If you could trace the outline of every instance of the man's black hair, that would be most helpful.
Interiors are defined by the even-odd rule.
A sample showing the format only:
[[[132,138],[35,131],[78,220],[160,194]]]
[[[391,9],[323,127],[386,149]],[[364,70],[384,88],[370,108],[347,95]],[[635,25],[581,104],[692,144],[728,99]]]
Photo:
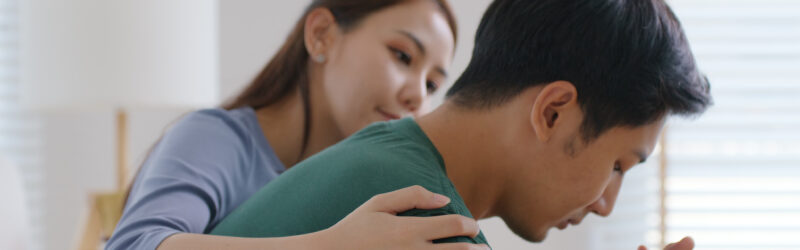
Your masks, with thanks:
[[[459,106],[475,109],[485,109],[501,105],[527,88],[562,80],[571,82],[577,89],[578,101],[585,115],[581,129],[583,140],[590,141],[611,128],[618,126],[634,127],[649,124],[668,114],[693,115],[702,113],[711,103],[708,81],[698,70],[681,26],[671,9],[661,0],[494,0],[483,17],[476,35],[472,59],[466,70],[447,93],[447,97]]]

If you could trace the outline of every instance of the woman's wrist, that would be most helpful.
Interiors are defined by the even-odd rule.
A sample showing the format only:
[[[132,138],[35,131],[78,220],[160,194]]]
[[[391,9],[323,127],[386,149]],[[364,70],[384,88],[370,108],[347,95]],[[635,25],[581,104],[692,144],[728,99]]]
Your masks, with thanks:
[[[307,234],[294,236],[263,238],[252,238],[236,237],[218,236],[201,234],[181,233],[170,236],[159,245],[158,250],[187,249],[227,249],[231,250],[246,249],[273,250],[296,249],[339,249],[328,235],[328,231],[324,230],[318,232]]]
[[[299,238],[298,243],[295,245],[303,248],[301,249],[318,249],[337,250],[341,248],[335,238],[331,236],[332,232],[330,228],[327,229],[308,234],[295,236]]]
[[[281,249],[322,249],[333,250],[340,249],[330,235],[331,231],[327,229],[320,231],[307,234],[292,236],[269,238],[253,238],[257,241],[256,245],[259,247],[252,249],[262,249],[266,250]]]

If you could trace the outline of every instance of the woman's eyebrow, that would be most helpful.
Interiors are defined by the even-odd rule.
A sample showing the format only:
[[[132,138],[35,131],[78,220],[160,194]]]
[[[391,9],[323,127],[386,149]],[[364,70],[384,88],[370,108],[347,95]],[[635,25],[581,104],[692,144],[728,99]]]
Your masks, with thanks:
[[[401,30],[397,30],[398,33],[402,34],[412,40],[417,47],[420,51],[423,56],[427,55],[426,54],[426,48],[416,36],[409,32]]]

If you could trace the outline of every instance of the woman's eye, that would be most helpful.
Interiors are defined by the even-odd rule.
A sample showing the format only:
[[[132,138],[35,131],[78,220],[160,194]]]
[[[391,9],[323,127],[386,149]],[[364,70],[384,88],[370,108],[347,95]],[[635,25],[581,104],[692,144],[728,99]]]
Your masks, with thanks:
[[[623,174],[623,171],[621,166],[618,162],[614,164],[614,171],[619,172],[617,173]]]
[[[428,94],[432,94],[438,89],[438,85],[435,82],[431,81],[427,81],[426,84],[426,86]]]
[[[411,57],[406,53],[398,49],[392,48],[389,49],[394,53],[394,55],[395,57],[402,62],[407,65],[410,65],[411,61]]]

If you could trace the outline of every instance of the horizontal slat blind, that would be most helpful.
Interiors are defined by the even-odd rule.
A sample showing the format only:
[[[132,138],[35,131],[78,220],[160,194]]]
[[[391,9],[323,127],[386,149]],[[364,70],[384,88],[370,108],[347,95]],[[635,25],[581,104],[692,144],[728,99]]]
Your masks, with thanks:
[[[711,80],[715,106],[696,121],[675,121],[668,130],[667,147],[668,164],[667,193],[667,241],[674,241],[685,235],[694,235],[698,249],[800,249],[800,1],[792,0],[673,0],[669,2],[682,22],[700,67]]]
[[[645,245],[655,250],[660,240],[659,225],[659,185],[658,173],[661,160],[660,147],[657,147],[646,163],[633,168],[625,174],[624,181],[612,214],[606,218],[598,218],[592,215],[598,219],[596,234],[598,238],[593,240],[597,244],[591,249],[600,250],[636,249],[637,245]]]
[[[18,58],[20,46],[19,37],[19,4],[17,0],[0,0],[0,154],[15,165],[20,167],[25,187],[25,195],[28,201],[27,205],[32,237],[29,241],[29,249],[38,249],[42,247],[36,242],[41,242],[42,235],[42,189],[44,184],[39,164],[38,151],[39,147],[37,119],[23,111],[20,105],[20,96],[21,90],[19,72],[20,67]]]

